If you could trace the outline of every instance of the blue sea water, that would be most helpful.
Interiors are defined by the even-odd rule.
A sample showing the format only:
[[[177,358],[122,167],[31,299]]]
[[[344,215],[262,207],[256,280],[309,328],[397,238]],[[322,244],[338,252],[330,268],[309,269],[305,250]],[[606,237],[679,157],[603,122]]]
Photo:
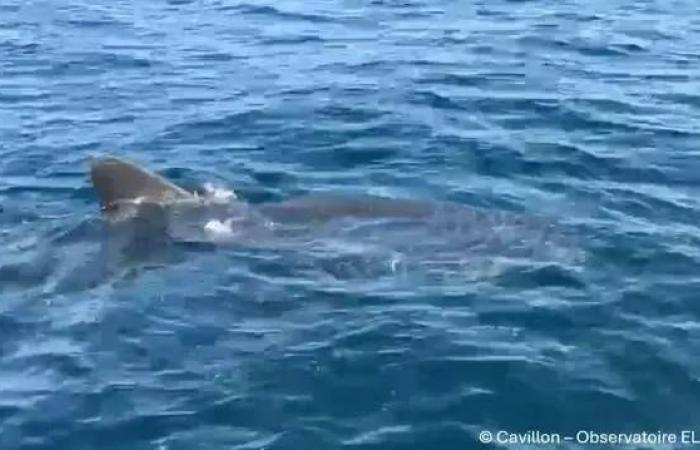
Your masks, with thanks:
[[[479,441],[481,431],[538,432],[575,436],[579,430],[621,433],[696,430],[700,440],[700,297],[700,85],[700,10],[696,1],[472,1],[354,0],[250,2],[204,0],[36,1],[2,0],[0,10],[0,449],[462,449],[497,446]],[[580,259],[526,264],[497,273],[484,269],[498,254],[461,267],[462,274],[382,271],[384,256],[298,249],[293,254],[240,247],[191,247],[165,257],[110,260],[99,251],[104,241],[96,199],[86,173],[89,157],[108,153],[136,160],[190,188],[209,183],[233,189],[248,203],[278,201],[308,192],[329,191],[417,199],[548,218],[575,231]],[[575,440],[561,442],[560,448],[588,447]],[[507,448],[547,448],[527,441]]]

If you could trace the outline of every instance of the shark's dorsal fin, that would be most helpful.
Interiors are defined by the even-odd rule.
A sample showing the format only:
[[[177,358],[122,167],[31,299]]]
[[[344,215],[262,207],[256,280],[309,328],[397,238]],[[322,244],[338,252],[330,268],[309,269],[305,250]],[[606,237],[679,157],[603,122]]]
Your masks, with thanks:
[[[186,200],[197,200],[194,195],[179,187],[157,174],[128,161],[113,157],[103,157],[90,160],[90,171],[92,183],[99,197],[102,210],[109,210],[124,202],[141,202],[162,203]]]

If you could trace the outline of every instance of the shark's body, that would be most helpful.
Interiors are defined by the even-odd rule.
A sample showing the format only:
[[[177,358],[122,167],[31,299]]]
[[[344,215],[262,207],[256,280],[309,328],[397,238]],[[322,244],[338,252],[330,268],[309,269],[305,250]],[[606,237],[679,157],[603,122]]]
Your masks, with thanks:
[[[434,203],[369,196],[315,195],[301,197],[282,202],[250,205],[234,197],[223,202],[200,197],[181,188],[157,174],[125,160],[110,157],[92,160],[91,178],[104,212],[110,223],[118,223],[127,219],[138,219],[139,226],[135,228],[141,237],[168,236],[187,241],[218,241],[262,245],[269,244],[276,248],[292,245],[319,246],[319,242],[341,245],[345,250],[350,245],[379,246],[392,252],[419,254],[421,258],[448,260],[458,258],[461,262],[472,257],[499,256],[570,262],[580,256],[570,238],[552,221],[536,217],[503,212],[485,211],[454,204]]]

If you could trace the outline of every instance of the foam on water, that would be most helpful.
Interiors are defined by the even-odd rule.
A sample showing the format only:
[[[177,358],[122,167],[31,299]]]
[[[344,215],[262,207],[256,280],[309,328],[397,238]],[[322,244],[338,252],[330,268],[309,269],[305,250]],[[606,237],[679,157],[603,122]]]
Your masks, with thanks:
[[[203,227],[208,237],[215,241],[222,240],[226,240],[234,237],[236,234],[233,227],[233,219],[229,218],[224,220],[214,219],[208,221]]]
[[[221,186],[218,186],[210,182],[208,182],[203,185],[205,192],[204,196],[204,200],[211,203],[227,203],[233,200],[238,199],[234,191]]]

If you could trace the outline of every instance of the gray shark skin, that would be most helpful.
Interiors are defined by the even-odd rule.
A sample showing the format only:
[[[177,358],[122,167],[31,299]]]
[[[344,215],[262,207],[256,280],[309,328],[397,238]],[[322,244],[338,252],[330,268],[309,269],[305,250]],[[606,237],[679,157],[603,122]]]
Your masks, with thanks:
[[[177,242],[217,244],[227,243],[250,245],[267,248],[300,250],[304,254],[331,255],[335,252],[377,251],[383,254],[409,255],[423,264],[471,264],[476,260],[494,261],[501,258],[560,263],[566,265],[577,264],[582,254],[575,240],[556,223],[546,218],[502,211],[488,211],[457,204],[396,199],[366,195],[354,196],[328,194],[303,196],[280,202],[251,205],[234,198],[223,202],[214,202],[190,193],[158,175],[133,163],[113,157],[94,159],[90,165],[92,182],[108,223],[119,226],[127,222],[129,239],[139,243],[156,241],[165,235]]]

